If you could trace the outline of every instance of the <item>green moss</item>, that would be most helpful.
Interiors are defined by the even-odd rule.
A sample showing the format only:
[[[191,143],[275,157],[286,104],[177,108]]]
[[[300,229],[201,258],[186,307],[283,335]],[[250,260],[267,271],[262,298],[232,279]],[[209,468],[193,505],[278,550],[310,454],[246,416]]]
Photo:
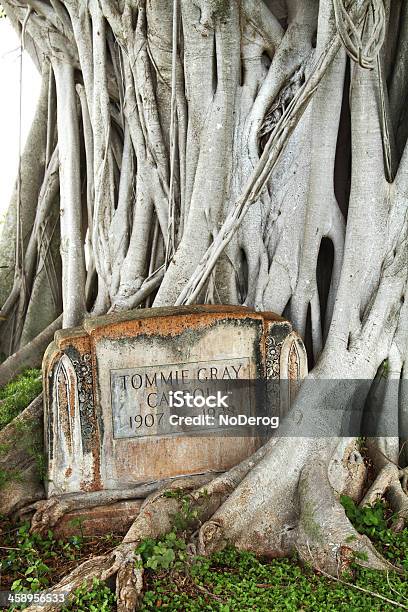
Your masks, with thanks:
[[[0,459],[6,455],[7,455],[11,447],[11,445],[9,444],[0,444]]]
[[[42,385],[41,371],[37,369],[30,369],[19,376],[13,381],[9,383],[4,387],[0,389],[0,429],[4,428],[10,422],[21,412],[41,393]]]

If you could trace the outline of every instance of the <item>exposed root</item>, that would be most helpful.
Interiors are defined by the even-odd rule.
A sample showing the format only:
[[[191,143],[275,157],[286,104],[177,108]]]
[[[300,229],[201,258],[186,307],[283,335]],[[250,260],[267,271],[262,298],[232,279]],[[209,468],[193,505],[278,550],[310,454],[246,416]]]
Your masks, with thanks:
[[[407,469],[402,470],[392,463],[389,463],[381,470],[359,505],[362,506],[372,505],[379,499],[385,496],[389,500],[391,507],[396,515],[396,519],[392,528],[395,532],[402,530],[408,521],[408,497],[406,487]]]
[[[382,498],[390,485],[397,478],[398,480],[398,473],[397,469],[393,464],[389,463],[379,473],[362,500],[360,504],[361,507],[368,506],[372,506],[377,500]]]
[[[143,499],[159,490],[173,485],[176,487],[180,485],[181,479],[174,479],[148,482],[130,489],[71,494],[63,496],[57,496],[47,499],[43,499],[21,509],[17,515],[20,520],[31,517],[31,532],[41,534],[45,533],[56,526],[65,514],[75,510],[79,510],[112,504],[119,501],[135,499]],[[197,487],[199,487],[212,479],[212,474],[190,476],[189,481]]]
[[[200,553],[204,555],[223,548],[227,541],[240,549],[249,550],[259,555],[271,558],[291,555],[294,551],[293,534],[298,521],[298,509],[296,501],[296,493],[300,474],[306,462],[320,453],[327,457],[331,448],[330,441],[308,438],[302,439],[302,443],[298,444],[299,439],[284,437],[267,442],[265,455],[223,502],[219,509],[211,518],[211,523],[202,525],[200,536]]]
[[[181,509],[182,498],[190,495],[197,485],[196,481],[189,478],[184,478],[173,482],[168,486],[154,493],[147,498],[133,524],[124,538],[124,543],[138,543],[147,538],[155,539],[171,531],[174,525],[174,519]]]
[[[25,518],[34,511],[34,514],[31,520],[31,533],[44,534],[50,529],[52,529],[71,508],[70,504],[66,503],[55,497],[56,498],[44,499],[24,508],[17,513],[17,518],[21,520]]]
[[[386,494],[392,508],[396,515],[396,520],[392,528],[396,532],[401,531],[408,522],[408,497],[402,488],[401,484],[394,479],[388,488]]]
[[[201,555],[209,555],[223,548],[227,545],[228,541],[225,537],[222,525],[218,522],[209,520],[205,523],[199,532],[198,539],[198,553]]]
[[[404,468],[399,470],[399,477],[401,481],[401,485],[404,492],[404,493],[408,494],[408,466]]]
[[[408,522],[408,468],[400,468],[397,464],[397,459],[398,439],[391,438],[373,438],[369,440],[369,451],[376,465],[381,467],[377,476],[361,502],[360,506],[373,505],[376,500],[385,496],[388,500],[396,516],[392,529],[396,532],[401,531]],[[396,461],[392,461],[389,457],[392,453],[393,449]]]
[[[111,554],[84,562],[50,591],[64,591],[70,594],[85,581],[91,583],[94,578],[106,580],[116,574],[116,588],[119,611],[136,610],[142,598],[143,582],[143,572],[140,561],[135,551],[139,543],[148,538],[157,539],[174,529],[175,518],[182,515],[186,521],[186,532],[193,533],[189,546],[192,552],[207,555],[225,546],[230,540],[222,520],[221,509],[238,487],[241,494],[249,491],[245,477],[254,470],[279,441],[272,440],[251,457],[230,471],[215,478],[209,482],[209,475],[181,478],[168,483],[159,490],[154,491],[145,501],[139,514],[120,545]],[[310,454],[310,450],[318,448],[313,445],[307,450],[309,458],[300,472],[293,499],[295,524],[287,526],[291,553],[297,552],[303,562],[311,563],[315,569],[337,578],[355,562],[362,566],[379,570],[399,570],[386,561],[376,550],[367,537],[359,534],[350,523],[329,481],[327,461]],[[382,471],[367,498],[374,499],[379,491],[387,491],[401,504],[405,497],[398,479],[398,470],[393,466]],[[61,516],[65,507],[59,500],[54,499],[36,507],[43,513],[37,516],[36,525],[43,527],[51,517]],[[254,551],[258,546],[258,540],[265,529],[265,540],[274,541],[266,526],[254,524],[246,540],[254,539]],[[262,507],[270,506],[272,498],[264,491]],[[188,500],[188,512],[183,516],[183,508]],[[41,608],[29,607],[30,612]],[[275,556],[282,554],[277,548]],[[399,493],[395,490],[398,483]]]
[[[351,563],[355,562],[364,567],[380,570],[397,570],[378,553],[368,538],[358,533],[347,519],[344,509],[336,499],[327,477],[327,466],[321,461],[303,468],[299,484],[300,518],[296,534],[296,548],[301,560],[311,564],[317,569],[321,569],[333,576],[338,576],[348,569]]]
[[[136,609],[140,601],[143,585],[143,573],[134,550],[140,542],[148,538],[156,539],[173,529],[175,516],[181,511],[182,502],[187,496],[191,503],[191,520],[188,528],[195,529],[214,512],[231,491],[263,456],[266,452],[264,446],[251,457],[232,469],[229,473],[223,474],[209,482],[209,475],[188,477],[175,480],[150,495],[142,506],[140,513],[126,535],[123,541],[111,554],[93,559],[82,564],[50,591],[71,593],[85,582],[91,583],[94,578],[106,580],[117,573],[117,582],[118,610],[123,611]],[[33,505],[37,512],[31,529],[43,531],[46,526],[58,521],[67,510],[70,504],[55,497]],[[28,610],[35,611],[41,609],[32,605]],[[56,609],[45,607],[40,610]]]
[[[94,557],[81,564],[65,577],[54,587],[46,593],[59,593],[63,592],[69,595],[85,583],[91,585],[94,579],[105,581],[117,573],[121,567],[126,567],[134,553],[134,546],[122,544],[117,547],[108,555]],[[39,606],[30,606],[26,610],[30,612],[49,612],[62,608],[64,603],[49,603]],[[126,585],[122,585],[121,592],[124,596],[128,596],[124,591]],[[123,607],[121,610],[130,609]],[[140,582],[139,578],[135,583]]]
[[[120,612],[132,611],[138,608],[141,602],[143,590],[143,570],[140,556],[136,555],[134,551],[130,551],[121,565],[118,571],[116,581],[117,610]]]

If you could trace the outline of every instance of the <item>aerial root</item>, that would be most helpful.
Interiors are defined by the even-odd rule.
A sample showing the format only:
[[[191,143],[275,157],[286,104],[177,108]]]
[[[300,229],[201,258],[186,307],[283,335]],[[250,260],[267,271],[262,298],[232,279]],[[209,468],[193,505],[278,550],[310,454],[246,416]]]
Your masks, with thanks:
[[[380,570],[398,570],[378,553],[368,538],[358,533],[347,518],[343,507],[336,498],[327,476],[327,468],[324,462],[319,461],[306,466],[302,471],[299,484],[300,517],[296,535],[296,548],[301,560],[312,565],[316,570],[320,569],[333,576],[339,576],[345,571],[349,569],[351,563],[354,562],[364,567]]]
[[[143,596],[143,570],[141,557],[132,550],[126,555],[117,572],[116,585],[117,607],[118,612],[123,612],[136,610],[140,606]]]
[[[83,586],[84,583],[91,586],[94,579],[105,581],[115,575],[121,567],[126,567],[129,560],[134,553],[134,546],[121,544],[117,547],[109,554],[91,558],[81,564],[65,577],[55,586],[46,592],[50,594],[61,593],[72,594],[75,590]],[[29,612],[50,612],[61,608],[65,603],[52,603],[29,606],[26,610]],[[129,591],[126,591],[125,582],[120,588],[122,594],[127,597],[126,601],[130,600]],[[121,607],[122,611],[130,608]],[[134,583],[139,584],[140,578]]]
[[[19,374],[26,369],[40,366],[42,357],[47,347],[52,340],[56,331],[61,328],[62,322],[62,315],[52,323],[31,341],[15,353],[7,358],[0,366],[0,387],[4,386]]]

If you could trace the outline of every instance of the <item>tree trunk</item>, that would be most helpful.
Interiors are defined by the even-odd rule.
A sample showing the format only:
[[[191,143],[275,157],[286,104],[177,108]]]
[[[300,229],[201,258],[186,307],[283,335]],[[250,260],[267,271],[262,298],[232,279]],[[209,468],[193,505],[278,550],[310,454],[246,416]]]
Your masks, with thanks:
[[[38,2],[28,10],[14,0],[3,1],[14,22],[26,22],[27,34],[51,66],[57,89],[49,79],[50,103],[43,118],[48,128],[48,151],[41,193],[51,190],[53,154],[59,156],[61,274],[52,285],[56,295],[61,290],[64,326],[78,324],[86,312],[99,313],[143,306],[193,303],[235,303],[277,312],[290,318],[306,343],[313,368],[279,438],[268,443],[256,456],[211,483],[204,502],[201,488],[192,488],[202,524],[196,545],[204,554],[230,543],[270,556],[299,553],[301,558],[331,574],[347,564],[346,549],[367,553],[366,566],[388,568],[367,540],[355,534],[337,499],[344,489],[362,495],[360,456],[353,441],[340,440],[341,422],[358,379],[373,381],[381,365],[386,361],[389,380],[377,416],[377,436],[371,447],[380,479],[365,499],[372,500],[379,487],[399,512],[406,512],[406,469],[391,469],[392,462],[404,461],[408,424],[404,385],[394,383],[407,377],[408,335],[406,290],[407,286],[408,117],[404,105],[408,89],[406,51],[407,11],[395,0],[368,0],[346,8],[343,0],[272,1],[252,0],[143,0],[118,6],[104,0],[65,0],[59,6]],[[38,302],[34,288],[26,301],[18,299],[22,277],[32,289],[44,203],[35,186],[30,191],[34,224],[33,248],[24,245],[25,258],[15,262],[16,293],[2,300],[11,352],[29,337],[16,331]],[[167,530],[175,501],[159,495],[149,500],[117,554],[128,569],[128,545]],[[119,565],[103,558],[98,569],[84,565],[79,577],[116,573]],[[137,590],[140,578],[120,570],[118,592]],[[395,442],[384,440],[385,407],[399,425]],[[305,438],[295,419],[297,413],[316,435]],[[334,464],[344,466],[342,479]]]

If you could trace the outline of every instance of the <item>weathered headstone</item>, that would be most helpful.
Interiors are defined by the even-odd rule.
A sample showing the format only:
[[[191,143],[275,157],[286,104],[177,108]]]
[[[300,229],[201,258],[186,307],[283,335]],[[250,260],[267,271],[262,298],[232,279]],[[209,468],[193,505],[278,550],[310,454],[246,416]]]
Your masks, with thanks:
[[[193,306],[139,310],[85,320],[83,327],[58,332],[46,353],[43,366],[44,377],[46,450],[48,458],[48,496],[70,493],[128,489],[143,483],[186,475],[225,471],[254,452],[261,442],[255,436],[214,435],[203,426],[200,437],[192,437],[184,424],[169,425],[169,385],[183,389],[221,382],[226,384],[263,378],[285,379],[288,383],[278,399],[282,411],[286,410],[296,390],[297,382],[305,376],[307,368],[306,356],[303,344],[288,322],[272,313],[258,313],[243,307],[223,306]],[[243,385],[238,401],[243,410],[251,400]]]

